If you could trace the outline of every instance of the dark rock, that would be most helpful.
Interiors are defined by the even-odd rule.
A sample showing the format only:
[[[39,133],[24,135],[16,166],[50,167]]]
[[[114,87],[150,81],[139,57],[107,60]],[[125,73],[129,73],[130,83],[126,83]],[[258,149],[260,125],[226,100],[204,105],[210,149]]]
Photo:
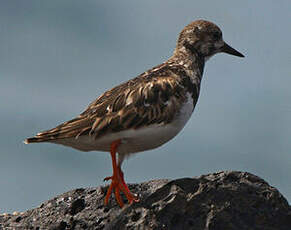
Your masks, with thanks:
[[[71,215],[75,215],[76,214],[85,208],[85,203],[84,199],[77,199],[75,200],[74,200],[70,206],[69,210],[69,214]]]
[[[67,226],[68,226],[66,222],[62,221],[59,223],[58,223],[54,226],[47,226],[50,227],[51,230],[65,230]]]
[[[77,229],[176,229],[211,230],[247,230],[251,229],[278,230],[291,230],[291,208],[285,198],[274,188],[258,177],[249,173],[239,172],[220,172],[193,178],[185,178],[173,180],[156,180],[138,184],[133,184],[129,186],[132,191],[140,195],[140,202],[129,205],[120,210],[113,198],[105,208],[103,204],[107,188],[102,187],[73,190],[58,196],[44,203],[37,208],[16,215],[10,214],[0,215],[0,229],[54,229],[58,230]]]

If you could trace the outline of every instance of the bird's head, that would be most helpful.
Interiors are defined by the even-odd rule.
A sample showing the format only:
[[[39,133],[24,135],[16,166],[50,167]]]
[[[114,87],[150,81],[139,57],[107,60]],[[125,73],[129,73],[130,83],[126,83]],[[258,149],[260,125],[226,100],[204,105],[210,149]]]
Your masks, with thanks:
[[[223,41],[222,32],[218,26],[211,22],[203,20],[198,20],[193,22],[188,25],[182,30],[180,34],[177,42],[177,46],[174,53],[180,52],[184,52],[186,51],[199,56],[207,60],[212,56],[217,53],[223,52],[240,57],[244,57],[245,56],[233,48]]]

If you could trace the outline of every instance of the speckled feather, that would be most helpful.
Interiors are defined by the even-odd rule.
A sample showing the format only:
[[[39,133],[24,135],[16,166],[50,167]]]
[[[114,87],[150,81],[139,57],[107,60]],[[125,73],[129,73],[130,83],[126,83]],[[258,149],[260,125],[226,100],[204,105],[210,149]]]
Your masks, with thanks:
[[[50,141],[56,139],[78,137],[88,134],[97,138],[112,132],[118,132],[129,129],[137,129],[154,124],[166,124],[171,122],[179,112],[181,106],[186,100],[186,92],[192,93],[194,107],[198,99],[200,84],[194,84],[190,76],[188,76],[184,66],[170,62],[166,62],[156,67],[155,67],[133,79],[126,82],[106,92],[91,103],[85,111],[76,118],[62,124],[53,129],[39,133],[35,137],[27,139],[30,142],[35,142]]]

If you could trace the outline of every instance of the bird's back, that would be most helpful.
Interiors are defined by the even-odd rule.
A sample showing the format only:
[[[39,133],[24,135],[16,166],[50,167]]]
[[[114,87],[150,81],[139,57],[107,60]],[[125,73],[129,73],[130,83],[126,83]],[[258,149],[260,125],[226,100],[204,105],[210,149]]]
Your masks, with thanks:
[[[115,137],[124,138],[131,135],[133,130],[136,135],[138,131],[144,130],[145,127],[149,128],[148,132],[139,132],[143,135],[151,134],[150,130],[157,131],[157,127],[165,127],[174,120],[188,120],[188,115],[182,114],[192,112],[198,99],[200,85],[195,84],[183,66],[175,63],[166,62],[145,72],[137,77],[117,86],[103,94],[90,104],[86,110],[77,117],[69,121],[63,123],[52,129],[39,133],[34,137],[26,139],[25,143],[44,142],[52,142],[67,145],[84,151],[97,150],[107,151],[109,148],[108,143]],[[188,109],[180,110],[185,104]],[[138,151],[143,151],[144,146]],[[170,135],[175,137],[176,133]],[[178,130],[182,129],[177,127]]]

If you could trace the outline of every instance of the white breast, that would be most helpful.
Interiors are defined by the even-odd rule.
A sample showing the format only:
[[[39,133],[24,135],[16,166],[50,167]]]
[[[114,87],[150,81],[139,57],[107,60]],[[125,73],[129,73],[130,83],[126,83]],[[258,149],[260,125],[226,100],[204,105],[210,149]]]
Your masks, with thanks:
[[[176,124],[178,126],[182,126],[181,129],[183,128],[191,116],[193,112],[194,108],[192,95],[189,93],[187,93],[187,100],[183,105],[176,119],[173,124]]]

